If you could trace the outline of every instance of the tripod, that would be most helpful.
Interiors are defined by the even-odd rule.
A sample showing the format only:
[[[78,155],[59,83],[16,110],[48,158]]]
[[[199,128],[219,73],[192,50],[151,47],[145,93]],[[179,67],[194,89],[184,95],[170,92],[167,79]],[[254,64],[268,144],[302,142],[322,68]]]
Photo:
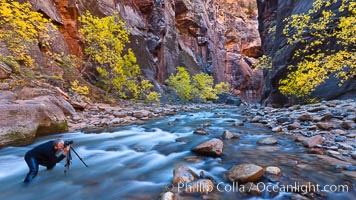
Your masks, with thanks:
[[[66,171],[69,170],[69,167],[71,163],[72,158],[71,153],[71,149],[81,161],[87,168],[88,166],[79,155],[72,146],[70,146],[70,150],[68,152],[66,156],[66,162],[64,170],[64,173],[68,172]]]

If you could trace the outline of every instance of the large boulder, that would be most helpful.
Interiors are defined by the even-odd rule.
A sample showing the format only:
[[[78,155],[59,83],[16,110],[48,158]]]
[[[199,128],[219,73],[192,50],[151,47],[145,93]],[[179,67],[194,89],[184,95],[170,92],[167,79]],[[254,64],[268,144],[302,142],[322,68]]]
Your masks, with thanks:
[[[26,88],[16,93],[1,90],[0,95],[1,102],[0,107],[0,146],[13,145],[24,145],[32,142],[35,138],[37,136],[64,132],[68,130],[66,115],[74,115],[75,113],[74,108],[67,102],[60,97],[55,95],[48,90],[44,89],[34,89],[34,94],[38,92],[46,95],[44,96],[37,96],[28,98],[28,96],[21,94],[28,94],[26,93],[32,89]]]
[[[230,169],[229,170],[226,175],[227,179],[231,182],[236,182],[243,183],[256,181],[260,179],[263,175],[264,173],[264,169],[261,167],[257,165],[251,164],[239,164],[241,165],[236,165],[234,166]]]
[[[239,106],[241,103],[241,99],[237,97],[227,93],[223,93],[218,95],[218,99],[214,102],[219,103],[221,103],[230,105],[234,105]]]
[[[219,139],[214,138],[199,145],[192,149],[192,151],[196,152],[200,154],[211,156],[221,156],[223,147],[223,142]]]
[[[198,179],[198,175],[192,170],[188,167],[187,166],[183,166],[181,167],[175,168],[173,172],[174,176],[173,179],[173,184],[180,184],[194,181]]]

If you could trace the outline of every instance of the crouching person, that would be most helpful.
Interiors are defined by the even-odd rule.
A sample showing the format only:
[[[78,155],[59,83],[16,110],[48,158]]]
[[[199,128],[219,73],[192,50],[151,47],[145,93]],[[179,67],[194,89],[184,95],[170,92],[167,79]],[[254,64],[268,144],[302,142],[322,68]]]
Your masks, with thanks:
[[[39,169],[39,165],[46,166],[48,170],[49,169],[52,169],[56,164],[57,163],[64,159],[70,149],[70,145],[64,147],[64,141],[62,140],[56,140],[54,141],[49,141],[45,143],[39,145],[35,147],[26,153],[24,158],[29,168],[29,171],[24,181],[25,183],[29,183],[37,174]],[[56,154],[63,149],[64,149],[63,153],[59,156],[57,158]]]

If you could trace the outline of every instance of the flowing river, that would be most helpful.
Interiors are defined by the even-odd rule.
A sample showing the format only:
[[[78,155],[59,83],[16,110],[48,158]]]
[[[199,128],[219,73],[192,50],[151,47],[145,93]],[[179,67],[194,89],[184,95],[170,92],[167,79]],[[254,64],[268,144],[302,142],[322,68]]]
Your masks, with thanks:
[[[199,174],[202,170],[205,175],[212,177],[219,186],[212,194],[205,195],[195,194],[186,195],[183,199],[219,199],[223,200],[236,199],[297,199],[296,194],[285,191],[267,192],[267,185],[285,184],[299,184],[305,182],[310,182],[320,185],[320,191],[324,188],[326,192],[317,192],[312,199],[356,199],[356,180],[336,170],[335,166],[323,162],[314,155],[306,153],[306,149],[284,135],[273,134],[269,129],[253,124],[246,123],[240,127],[233,126],[235,120],[241,119],[238,108],[232,109],[223,108],[210,111],[203,111],[191,113],[183,113],[158,120],[150,121],[145,124],[91,131],[66,133],[38,138],[33,144],[23,147],[9,147],[0,149],[0,199],[4,200],[73,199],[94,200],[98,199],[107,200],[148,200],[159,199],[160,195],[172,186],[173,169],[182,166],[187,166]],[[26,151],[41,143],[58,137],[74,141],[73,147],[80,156],[89,167],[85,167],[79,158],[72,151],[72,163],[68,171],[64,175],[64,160],[57,164],[55,168],[51,170],[41,167],[37,176],[30,184],[25,186],[22,182],[29,169],[23,158]],[[234,164],[249,163],[264,167],[277,166],[283,171],[277,176],[264,176],[260,183],[256,183],[263,190],[262,195],[254,196],[237,191],[226,179],[224,175]],[[195,146],[212,138],[220,138],[224,130],[242,134],[240,139],[228,140],[224,141],[223,155],[218,158],[200,156],[190,151]],[[260,139],[265,137],[272,137],[278,140],[278,145],[265,146],[255,143]],[[213,125],[205,128],[211,134],[207,135],[192,134],[195,129],[208,122]],[[344,192],[339,191],[344,188]]]

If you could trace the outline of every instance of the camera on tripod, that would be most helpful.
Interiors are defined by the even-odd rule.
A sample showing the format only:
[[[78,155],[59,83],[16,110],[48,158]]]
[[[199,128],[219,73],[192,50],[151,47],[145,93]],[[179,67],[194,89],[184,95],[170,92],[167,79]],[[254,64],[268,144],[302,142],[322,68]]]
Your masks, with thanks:
[[[72,146],[70,146],[70,150],[68,152],[66,156],[66,162],[64,172],[65,174],[69,168],[69,167],[71,163],[72,158],[71,154],[71,150],[73,151],[86,167],[88,167],[88,166],[79,155]],[[73,144],[73,140],[67,140],[65,141],[64,142],[64,147],[66,147],[72,144]]]
[[[69,145],[73,144],[73,140],[67,140],[65,141],[64,142],[64,147],[68,146]]]

